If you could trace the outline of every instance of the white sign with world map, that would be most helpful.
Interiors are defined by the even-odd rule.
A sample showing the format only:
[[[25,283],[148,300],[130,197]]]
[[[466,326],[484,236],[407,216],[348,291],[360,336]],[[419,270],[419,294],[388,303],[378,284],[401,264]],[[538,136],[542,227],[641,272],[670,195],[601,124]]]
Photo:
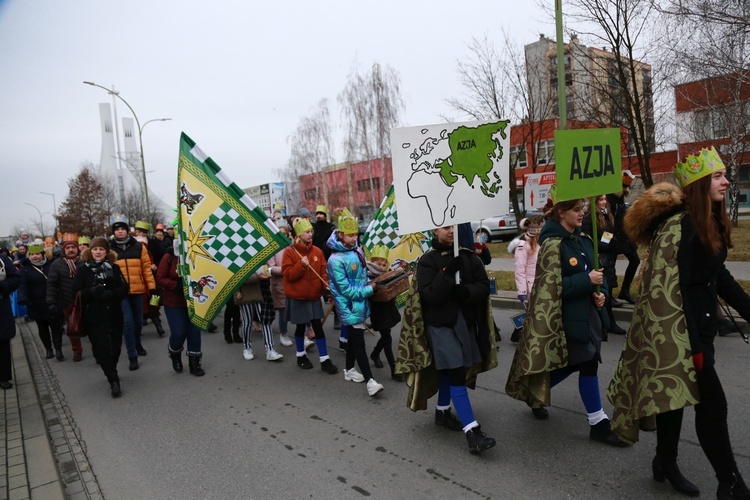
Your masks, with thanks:
[[[493,121],[433,125],[391,129],[391,145],[394,185],[399,217],[399,234],[407,234],[471,221],[507,213],[509,209],[509,184],[510,132],[509,121]]]

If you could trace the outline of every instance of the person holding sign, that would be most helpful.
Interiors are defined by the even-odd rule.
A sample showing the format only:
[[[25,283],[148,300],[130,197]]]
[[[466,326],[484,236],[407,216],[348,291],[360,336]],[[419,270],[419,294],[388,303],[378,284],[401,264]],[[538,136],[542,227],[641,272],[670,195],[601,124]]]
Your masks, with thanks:
[[[731,224],[727,216],[725,197],[729,185],[724,164],[715,149],[711,147],[676,165],[674,172],[681,189],[670,183],[660,183],[651,187],[630,208],[625,219],[625,230],[635,242],[649,246],[650,252],[644,266],[642,283],[632,325],[614,377],[609,386],[608,395],[614,406],[613,430],[627,442],[637,442],[639,428],[643,420],[655,416],[657,433],[656,454],[652,463],[653,478],[660,483],[667,479],[676,491],[691,496],[699,496],[699,489],[681,474],[676,462],[684,408],[694,404],[696,433],[700,444],[718,479],[717,499],[750,498],[750,492],[739,473],[730,442],[727,420],[727,401],[715,367],[714,342],[718,329],[717,311],[718,297],[722,298],[746,320],[750,321],[750,299],[724,266],[728,249],[732,248]]]
[[[599,262],[602,268],[610,292],[607,296],[605,307],[609,320],[609,327],[604,333],[603,340],[607,341],[606,332],[618,335],[624,335],[628,332],[617,324],[612,311],[614,290],[618,285],[615,265],[617,256],[617,241],[613,234],[614,226],[614,219],[609,207],[606,195],[598,195],[594,202],[595,208],[594,213],[597,220],[596,226],[597,234],[593,234],[592,214],[590,209],[584,216],[582,231],[593,238],[598,238],[599,244]]]
[[[528,315],[524,327],[524,333],[519,342],[506,386],[506,392],[512,397],[527,402],[539,419],[539,407],[550,405],[550,389],[575,372],[579,373],[579,393],[586,409],[591,439],[608,445],[620,447],[627,446],[611,431],[609,419],[602,406],[599,389],[598,366],[601,361],[602,330],[608,326],[608,319],[601,309],[605,304],[608,287],[601,270],[595,267],[592,239],[581,232],[583,217],[583,198],[556,202],[556,189],[549,190],[554,204],[546,213],[547,221],[541,232],[535,284],[531,291],[529,310],[533,312]]]
[[[467,389],[467,374],[474,365],[487,365],[492,353],[488,308],[489,290],[489,280],[483,264],[472,250],[462,248],[456,257],[453,250],[454,226],[433,229],[432,249],[421,257],[418,263],[417,274],[418,292],[426,337],[439,378],[438,399],[435,414],[435,423],[454,431],[463,430],[471,453],[477,454],[496,445],[496,440],[483,433],[474,416]],[[458,418],[450,410],[451,400],[454,405]],[[461,278],[458,283],[455,276],[458,272]]]

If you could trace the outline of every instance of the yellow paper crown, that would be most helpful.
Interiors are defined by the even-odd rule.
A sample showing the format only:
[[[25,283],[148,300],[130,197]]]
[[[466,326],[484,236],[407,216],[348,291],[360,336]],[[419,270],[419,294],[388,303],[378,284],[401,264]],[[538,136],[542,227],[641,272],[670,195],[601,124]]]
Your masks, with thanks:
[[[348,209],[344,208],[341,213],[338,219],[337,228],[340,233],[347,234],[357,234],[359,231],[358,221]]]
[[[296,235],[299,235],[311,229],[312,229],[312,224],[307,218],[302,217],[296,219],[293,224],[294,230]]]
[[[78,239],[78,245],[85,244],[87,245],[90,244],[90,238],[86,236],[80,236]]]
[[[315,211],[317,213],[322,213],[326,215],[328,214],[327,208],[326,206],[321,204],[322,205],[317,205]]]
[[[687,157],[685,162],[678,162],[674,169],[674,174],[679,186],[684,187],[706,176],[710,175],[714,172],[725,168],[724,164],[715,148],[713,146],[709,149],[704,148],[696,155],[691,155]]]
[[[389,250],[387,246],[381,245],[374,245],[370,252],[370,258],[380,258],[388,260]]]
[[[553,205],[557,203],[558,199],[556,187],[556,184],[554,184],[549,188],[548,193],[548,198],[552,200]]]
[[[137,229],[141,230],[145,232],[148,232],[151,226],[148,222],[142,221],[137,221],[135,224],[135,229]]]
[[[42,244],[39,244],[35,243],[28,246],[27,254],[28,253],[30,255],[36,253],[42,253],[44,252],[44,248]]]

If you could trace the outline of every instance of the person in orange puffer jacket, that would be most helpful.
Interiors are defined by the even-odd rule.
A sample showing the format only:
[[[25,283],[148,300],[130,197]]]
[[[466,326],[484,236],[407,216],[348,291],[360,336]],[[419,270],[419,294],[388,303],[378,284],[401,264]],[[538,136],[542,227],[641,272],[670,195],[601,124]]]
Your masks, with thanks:
[[[143,294],[155,295],[156,291],[156,285],[151,266],[151,261],[145,246],[131,237],[128,233],[129,226],[124,216],[118,215],[113,218],[111,248],[117,255],[117,264],[129,286],[129,294],[122,300],[123,317],[123,333],[129,361],[129,370],[139,369],[138,358],[147,354],[141,343],[141,334],[143,319]]]

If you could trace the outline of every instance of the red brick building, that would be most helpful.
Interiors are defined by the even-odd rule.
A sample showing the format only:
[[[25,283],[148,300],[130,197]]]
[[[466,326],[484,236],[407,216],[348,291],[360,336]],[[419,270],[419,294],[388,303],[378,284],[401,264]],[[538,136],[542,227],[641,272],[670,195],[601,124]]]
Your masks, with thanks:
[[[384,158],[366,162],[352,163],[346,162],[326,167],[320,172],[304,175],[299,178],[300,183],[302,206],[314,213],[316,205],[323,204],[329,208],[329,216],[335,208],[344,207],[348,208],[360,219],[369,220],[382,201],[393,180],[391,158]]]

